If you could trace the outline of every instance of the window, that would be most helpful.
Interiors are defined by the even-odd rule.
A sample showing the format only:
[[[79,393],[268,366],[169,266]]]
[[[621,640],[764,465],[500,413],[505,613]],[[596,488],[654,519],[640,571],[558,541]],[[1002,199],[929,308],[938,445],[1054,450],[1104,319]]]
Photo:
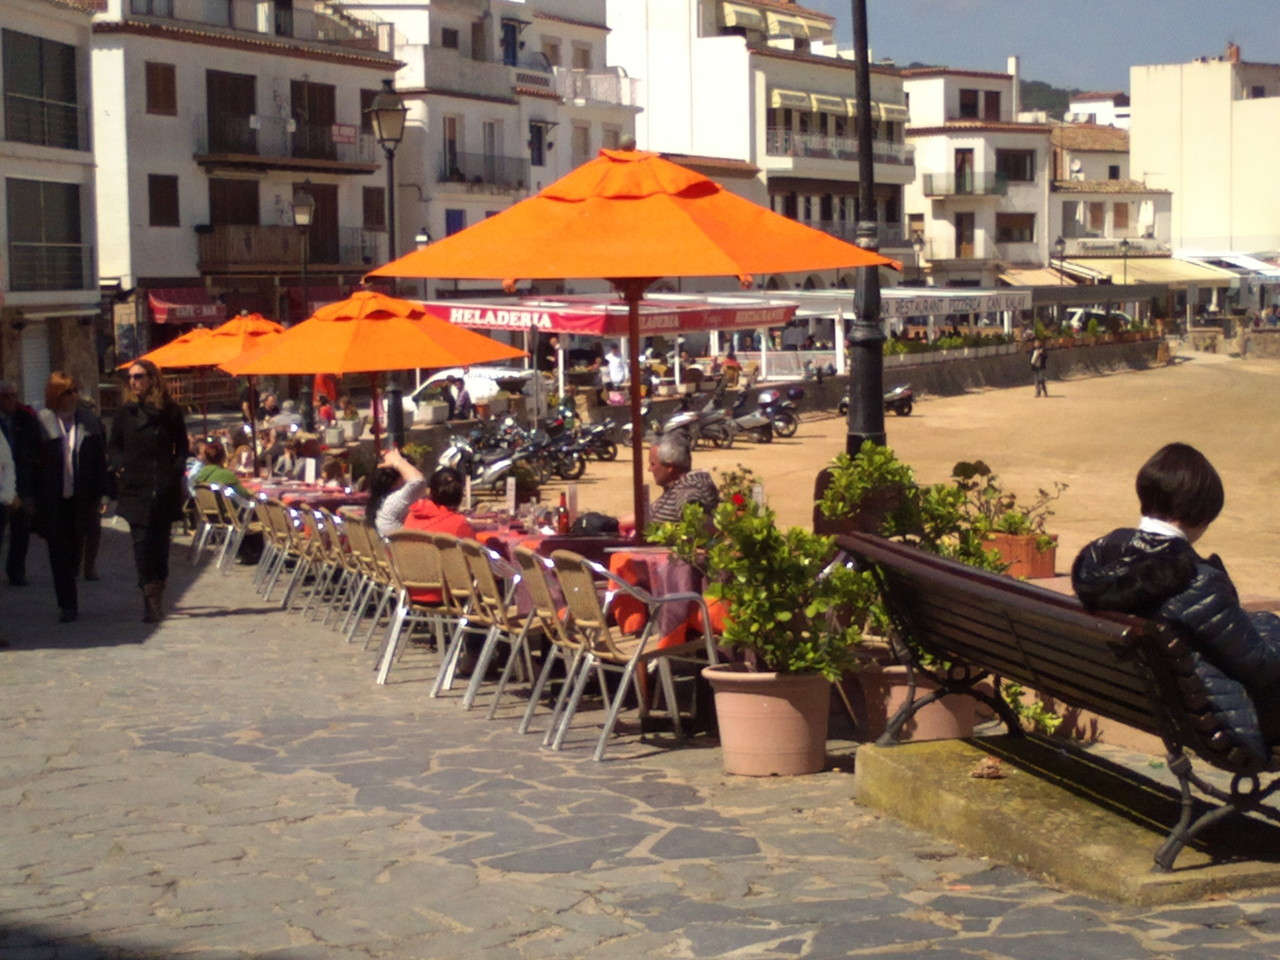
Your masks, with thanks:
[[[1108,180],[1120,180],[1120,165],[1108,165]]]
[[[572,165],[576,168],[590,159],[590,130],[588,126],[575,124],[572,129]]]
[[[1091,233],[1095,235],[1101,235],[1105,228],[1105,218],[1106,204],[1102,202],[1091,202],[1087,204],[1088,210],[1088,226]]]
[[[578,44],[574,44],[572,54],[572,67],[575,69],[588,70],[592,70],[592,48],[588,45]]]
[[[516,21],[510,20],[503,20],[501,26],[501,39],[502,61],[505,65],[516,66],[518,61],[519,37],[520,24]]]
[[[443,169],[447,179],[458,179],[462,178],[460,150],[460,118],[456,116],[444,116],[442,125],[443,139]]]
[[[1001,95],[999,91],[983,91],[983,119],[990,122],[998,122],[1001,118]]]
[[[529,131],[530,137],[528,145],[530,150],[530,166],[545,166],[546,159],[545,155],[547,146],[546,139],[547,128],[545,124],[537,121],[530,123]]]
[[[603,126],[601,133],[601,146],[605,149],[618,149],[620,144],[621,136],[621,132],[620,128],[612,126]]]
[[[959,94],[959,118],[979,119],[979,91],[972,89],[960,89]]]
[[[138,15],[146,15],[160,17],[173,17],[173,0],[131,0],[131,12]]]
[[[252,119],[256,112],[256,80],[254,76],[211,70],[206,70],[206,90],[208,122],[208,149],[210,153],[228,153],[257,154],[257,132],[253,126]]]
[[[1113,231],[1118,233],[1129,230],[1129,204],[1126,202],[1116,202],[1113,207]]]
[[[386,231],[386,211],[385,188],[379,187],[363,187],[363,226],[365,230]]]
[[[445,224],[446,236],[451,236],[465,229],[466,225],[466,211],[459,209],[445,209]]]
[[[176,70],[173,64],[147,61],[145,65],[146,95],[146,112],[150,114],[175,116],[177,112],[176,81]]]
[[[998,150],[996,152],[996,170],[1010,182],[1034,182],[1035,176],[1036,152],[1032,150]]]
[[[1266,90],[1265,86],[1253,85],[1249,89],[1249,98],[1256,99],[1266,97]]]
[[[460,35],[458,30],[454,28],[442,28],[441,33],[441,45],[443,48],[456,50],[460,49]]]
[[[1035,239],[1035,215],[1028,213],[996,213],[996,242],[1001,243],[1032,243]]]
[[[172,227],[180,225],[179,206],[179,178],[175,175],[166,175],[150,174],[148,178],[149,222],[151,226]]]
[[[86,138],[81,130],[82,112],[78,104],[76,50],[72,46],[6,29],[3,33],[3,70],[5,138],[12,141],[70,149],[82,149]]]
[[[210,178],[209,183],[209,221],[211,225],[260,225],[258,181],[247,180]]]
[[[295,129],[292,136],[294,156],[313,159],[337,159],[337,148],[332,139],[332,129],[336,121],[336,87],[332,85],[293,80],[291,84],[292,113],[295,120]]]
[[[543,37],[541,43],[541,51],[547,61],[548,66],[553,67],[557,67],[562,66],[561,55],[561,45],[559,40],[555,38]]]
[[[480,19],[472,23],[471,30],[471,49],[470,54],[472,60],[485,61],[487,57],[487,46],[486,19]]]
[[[87,288],[85,247],[81,243],[80,185],[10,178],[6,180],[6,191],[9,245],[10,289],[16,291],[59,290],[78,290]]]
[[[368,112],[372,107],[374,99],[380,91],[371,89],[360,89],[360,128],[362,133],[373,134],[372,122]]]

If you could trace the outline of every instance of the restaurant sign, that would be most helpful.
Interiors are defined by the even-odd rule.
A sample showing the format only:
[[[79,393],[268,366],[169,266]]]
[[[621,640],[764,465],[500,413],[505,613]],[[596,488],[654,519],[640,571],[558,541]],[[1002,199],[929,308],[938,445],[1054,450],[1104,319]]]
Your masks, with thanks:
[[[1024,290],[1007,292],[948,295],[927,295],[896,297],[885,297],[882,302],[882,316],[890,318],[903,318],[917,316],[930,316],[961,315],[977,313],[1030,310],[1032,306],[1032,293]]]

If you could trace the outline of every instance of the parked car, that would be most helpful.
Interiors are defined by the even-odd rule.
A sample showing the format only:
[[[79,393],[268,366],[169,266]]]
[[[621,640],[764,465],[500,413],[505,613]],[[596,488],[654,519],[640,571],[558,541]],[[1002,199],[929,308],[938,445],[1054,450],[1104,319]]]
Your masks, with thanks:
[[[1076,307],[1069,310],[1064,323],[1077,333],[1086,331],[1091,321],[1096,320],[1100,332],[1115,333],[1127,328],[1132,322],[1133,317],[1122,311],[1115,310],[1108,312],[1097,308]]]
[[[446,386],[447,377],[461,375],[473,403],[490,401],[499,391],[504,390],[519,394],[534,376],[534,370],[510,367],[477,365],[464,369],[460,367],[446,369],[435,372],[416,389],[403,395],[402,402],[407,413],[415,413],[419,402],[431,399],[439,399]]]

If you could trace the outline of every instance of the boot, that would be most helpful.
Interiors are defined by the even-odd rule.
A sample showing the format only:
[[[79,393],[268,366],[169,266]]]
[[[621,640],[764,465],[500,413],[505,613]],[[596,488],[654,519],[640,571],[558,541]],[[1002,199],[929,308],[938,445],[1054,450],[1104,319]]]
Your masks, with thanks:
[[[143,623],[159,623],[163,618],[163,595],[165,587],[165,581],[153,581],[145,585],[143,589],[144,599],[144,610]]]

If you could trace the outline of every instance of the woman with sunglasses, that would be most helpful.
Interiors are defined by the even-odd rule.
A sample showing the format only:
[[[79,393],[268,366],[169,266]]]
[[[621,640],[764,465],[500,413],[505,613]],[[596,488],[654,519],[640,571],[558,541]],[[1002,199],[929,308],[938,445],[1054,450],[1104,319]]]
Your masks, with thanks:
[[[83,559],[87,579],[97,579],[96,559],[100,534],[100,506],[108,488],[103,427],[97,416],[80,402],[79,381],[64,371],[51,372],[45,388],[45,409],[38,414],[42,440],[38,459],[37,506],[35,528],[46,540],[61,622],[72,622],[78,617],[78,594],[76,580]]]
[[[109,447],[112,463],[118,477],[118,514],[129,523],[138,578],[144,599],[144,622],[157,623],[163,616],[163,595],[169,571],[169,550],[172,524],[181,518],[184,499],[183,477],[188,453],[188,437],[181,408],[171,398],[156,365],[147,360],[135,360],[128,368],[129,399],[113,418]]]

